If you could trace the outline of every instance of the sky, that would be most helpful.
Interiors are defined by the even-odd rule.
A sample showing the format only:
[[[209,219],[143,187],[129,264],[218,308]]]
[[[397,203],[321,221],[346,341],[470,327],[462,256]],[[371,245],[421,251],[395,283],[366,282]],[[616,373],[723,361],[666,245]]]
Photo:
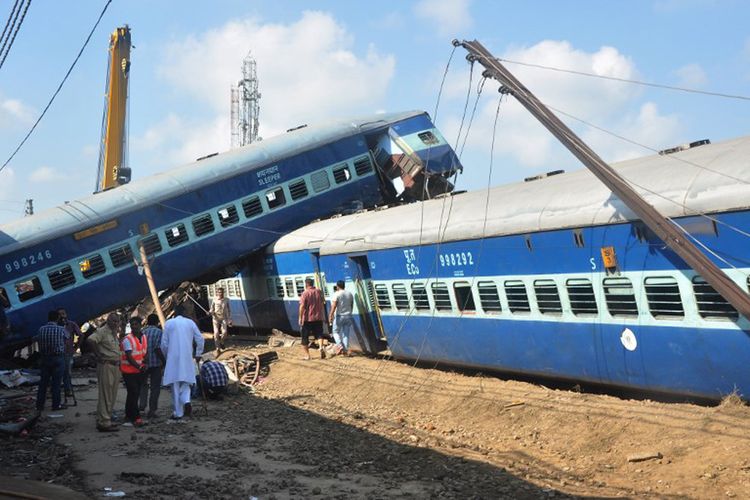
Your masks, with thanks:
[[[484,0],[276,1],[114,0],[58,97],[32,136],[0,176],[0,224],[22,216],[25,199],[33,199],[36,212],[91,194],[95,187],[110,32],[126,23],[131,27],[133,44],[129,108],[129,156],[134,178],[141,178],[230,147],[230,86],[240,78],[242,59],[251,51],[257,62],[260,85],[260,136],[271,137],[297,125],[366,114],[417,109],[428,111],[447,139],[458,147],[465,170],[458,180],[459,189],[474,189],[516,181],[542,172],[583,167],[511,97],[501,102],[492,157],[493,124],[500,96],[496,81],[485,81],[470,128],[468,124],[481,78],[480,66],[471,73],[464,48],[455,50],[444,84],[440,86],[456,39],[478,40],[500,58],[576,71],[750,97],[750,3],[739,0],[528,1],[515,2]],[[508,63],[506,67],[546,104],[632,141],[622,140],[567,117],[560,117],[608,162],[651,154],[633,142],[657,150],[704,138],[716,142],[750,133],[750,101],[658,89]],[[4,163],[36,120],[71,64],[105,4],[106,0],[34,0],[0,73],[0,164]],[[13,0],[0,0],[0,21],[8,17]]]

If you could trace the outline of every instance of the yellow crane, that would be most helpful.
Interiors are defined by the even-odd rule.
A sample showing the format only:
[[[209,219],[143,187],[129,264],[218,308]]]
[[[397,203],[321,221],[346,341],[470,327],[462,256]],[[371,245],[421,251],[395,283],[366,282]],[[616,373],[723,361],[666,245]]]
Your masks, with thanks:
[[[116,29],[111,35],[110,40],[104,114],[103,118],[97,181],[95,192],[107,190],[129,182],[131,174],[130,169],[127,165],[127,101],[128,97],[131,43],[130,27],[126,25]]]

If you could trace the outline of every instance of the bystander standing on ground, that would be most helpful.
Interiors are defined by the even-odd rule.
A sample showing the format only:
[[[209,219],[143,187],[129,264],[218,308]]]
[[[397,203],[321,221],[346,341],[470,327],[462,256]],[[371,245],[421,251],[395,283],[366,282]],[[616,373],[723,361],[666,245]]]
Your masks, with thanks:
[[[142,333],[142,319],[136,315],[129,319],[130,331],[121,342],[121,351],[120,368],[127,392],[125,408],[126,421],[136,426],[144,425],[139,410],[139,402],[140,394],[143,389],[148,367],[146,359],[148,339]]]
[[[161,390],[163,370],[166,361],[161,349],[162,330],[159,326],[159,317],[155,314],[150,314],[147,319],[147,326],[142,330],[147,339],[147,360],[148,368],[146,376],[146,383],[141,390],[139,402],[139,408],[141,412],[144,412],[148,403],[148,411],[147,418],[151,419],[156,417],[156,413],[158,408],[158,402]]]
[[[73,357],[76,347],[76,339],[82,335],[79,327],[75,322],[70,320],[65,309],[61,308],[58,311],[59,317],[58,324],[64,328],[68,335],[65,342],[64,370],[63,375],[63,385],[65,392],[65,396],[69,397],[73,395],[72,378],[72,373]]]
[[[166,322],[161,343],[161,349],[166,359],[163,384],[172,386],[174,411],[171,419],[180,420],[185,416],[190,416],[192,411],[190,395],[191,395],[191,386],[196,382],[195,358],[199,358],[203,352],[204,340],[194,321],[183,316],[185,312],[183,305],[178,305],[175,309],[175,317]],[[196,347],[194,352],[193,347],[194,342]]]
[[[217,361],[207,361],[202,364],[200,371],[200,382],[203,393],[212,399],[221,399],[222,395],[227,392],[228,376],[225,366],[221,363]]]
[[[61,402],[61,383],[64,369],[66,330],[58,324],[59,316],[58,311],[50,311],[48,315],[48,322],[40,328],[36,339],[41,357],[41,376],[37,393],[36,408],[38,412],[42,412],[45,404],[47,390],[51,383],[52,401],[52,410],[54,411],[67,408]]]
[[[87,338],[87,342],[92,348],[97,360],[98,401],[97,406],[97,429],[102,432],[115,431],[119,429],[111,422],[120,379],[120,345],[118,334],[121,324],[119,316],[115,313],[110,313],[107,317],[106,324],[99,328]]]
[[[332,299],[331,310],[329,314],[329,322],[332,326],[333,335],[336,343],[343,351],[347,356],[351,355],[349,348],[349,338],[354,326],[352,314],[354,298],[351,292],[347,291],[343,280],[339,280],[336,285],[336,291]]]
[[[301,332],[301,342],[305,355],[303,359],[310,359],[309,352],[309,336],[313,336],[318,342],[321,359],[326,357],[321,342],[323,335],[324,305],[324,299],[321,291],[315,287],[313,279],[307,278],[305,281],[305,289],[300,297],[299,314],[298,321]]]
[[[209,312],[212,318],[215,348],[217,355],[224,349],[224,342],[228,334],[228,327],[232,325],[229,299],[224,296],[224,288],[220,287],[216,289],[216,295],[212,301]]]

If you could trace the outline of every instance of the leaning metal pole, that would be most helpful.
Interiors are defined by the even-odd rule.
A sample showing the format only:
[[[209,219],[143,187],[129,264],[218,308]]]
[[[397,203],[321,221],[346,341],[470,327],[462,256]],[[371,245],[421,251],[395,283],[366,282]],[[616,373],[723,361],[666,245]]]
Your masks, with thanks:
[[[478,62],[487,69],[486,76],[490,76],[497,80],[538,120],[602,182],[616,195],[663,241],[697,273],[701,276],[741,314],[750,320],[750,296],[699,249],[687,239],[683,233],[668,219],[664,217],[651,205],[646,201],[613,169],[606,163],[502,65],[481,43],[475,40],[461,42],[454,40],[454,46],[463,46],[469,53],[469,59]]]

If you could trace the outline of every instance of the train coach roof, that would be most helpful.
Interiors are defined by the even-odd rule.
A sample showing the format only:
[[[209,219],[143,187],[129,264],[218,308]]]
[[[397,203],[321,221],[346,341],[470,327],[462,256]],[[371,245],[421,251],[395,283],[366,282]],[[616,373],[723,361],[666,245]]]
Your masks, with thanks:
[[[583,169],[534,181],[517,183],[479,190],[434,200],[343,217],[332,227],[325,221],[311,224],[282,237],[271,249],[276,252],[291,251],[318,247],[322,255],[390,248],[468,239],[624,222],[638,218],[589,171]],[[617,163],[612,165],[644,198],[666,216],[672,217],[745,208],[750,205],[750,136],[719,143],[702,146],[664,156],[656,155]],[[318,235],[316,244],[304,246],[310,235]]]
[[[136,180],[124,186],[92,195],[13,221],[0,225],[0,254],[11,252],[22,246],[34,244],[104,222],[128,212],[149,205],[165,201],[199,188],[309,150],[348,136],[378,128],[387,123],[396,122],[426,113],[423,111],[410,111],[396,113],[380,114],[307,126],[254,143],[248,146],[174,168],[165,172]],[[198,206],[197,212],[205,210]]]

